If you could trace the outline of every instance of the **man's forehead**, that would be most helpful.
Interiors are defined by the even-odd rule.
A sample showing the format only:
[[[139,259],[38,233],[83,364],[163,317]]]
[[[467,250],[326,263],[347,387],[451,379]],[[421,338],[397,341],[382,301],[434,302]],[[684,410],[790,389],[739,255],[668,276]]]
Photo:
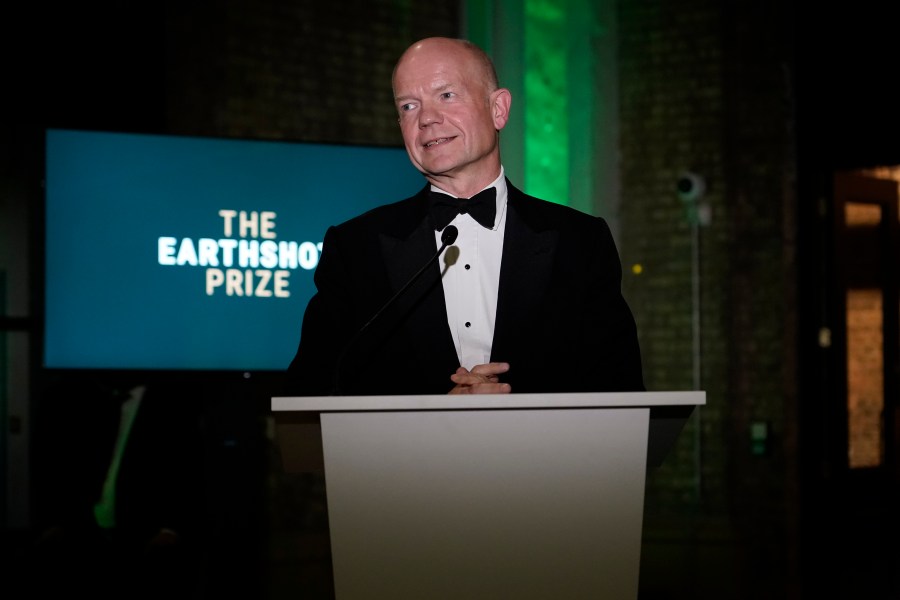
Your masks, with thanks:
[[[398,71],[394,81],[395,92],[399,95],[414,93],[420,90],[435,92],[457,87],[463,87],[465,79],[460,71],[450,68],[445,65],[439,65],[433,70],[422,70]]]

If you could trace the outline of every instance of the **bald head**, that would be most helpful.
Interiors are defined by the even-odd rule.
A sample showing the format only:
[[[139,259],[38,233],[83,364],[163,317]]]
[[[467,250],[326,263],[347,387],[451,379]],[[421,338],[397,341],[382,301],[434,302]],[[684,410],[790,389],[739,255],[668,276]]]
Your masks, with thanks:
[[[487,53],[475,44],[467,40],[462,39],[439,37],[431,37],[419,41],[411,45],[401,56],[395,65],[392,76],[392,82],[396,94],[396,78],[397,72],[401,65],[427,60],[429,57],[442,55],[454,58],[464,63],[467,69],[471,69],[489,93],[495,91],[500,86],[494,65]]]

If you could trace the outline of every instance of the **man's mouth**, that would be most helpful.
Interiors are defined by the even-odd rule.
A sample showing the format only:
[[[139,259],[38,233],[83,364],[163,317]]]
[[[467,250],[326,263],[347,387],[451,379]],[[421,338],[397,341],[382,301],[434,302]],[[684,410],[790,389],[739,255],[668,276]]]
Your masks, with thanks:
[[[424,144],[424,147],[428,148],[433,147],[450,141],[454,138],[443,137],[445,138],[439,138],[429,141]]]

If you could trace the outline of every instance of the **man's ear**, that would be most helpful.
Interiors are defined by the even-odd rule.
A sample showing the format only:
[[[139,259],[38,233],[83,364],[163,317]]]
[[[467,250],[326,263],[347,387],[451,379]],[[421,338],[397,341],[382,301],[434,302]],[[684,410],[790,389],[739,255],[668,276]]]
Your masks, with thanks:
[[[508,122],[511,103],[511,94],[509,90],[505,88],[500,88],[491,93],[491,104],[492,116],[495,128],[498,131],[503,129]]]

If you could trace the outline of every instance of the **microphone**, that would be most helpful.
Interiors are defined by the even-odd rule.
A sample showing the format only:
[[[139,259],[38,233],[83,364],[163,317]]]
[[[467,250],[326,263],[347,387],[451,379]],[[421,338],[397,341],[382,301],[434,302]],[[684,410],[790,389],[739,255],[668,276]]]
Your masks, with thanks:
[[[332,395],[340,395],[340,384],[342,363],[349,351],[356,343],[369,326],[379,318],[381,314],[409,289],[414,282],[435,262],[446,248],[454,243],[458,236],[458,228],[450,224],[441,232],[441,245],[439,249],[385,304],[355,333],[344,347],[335,363],[333,378]]]

